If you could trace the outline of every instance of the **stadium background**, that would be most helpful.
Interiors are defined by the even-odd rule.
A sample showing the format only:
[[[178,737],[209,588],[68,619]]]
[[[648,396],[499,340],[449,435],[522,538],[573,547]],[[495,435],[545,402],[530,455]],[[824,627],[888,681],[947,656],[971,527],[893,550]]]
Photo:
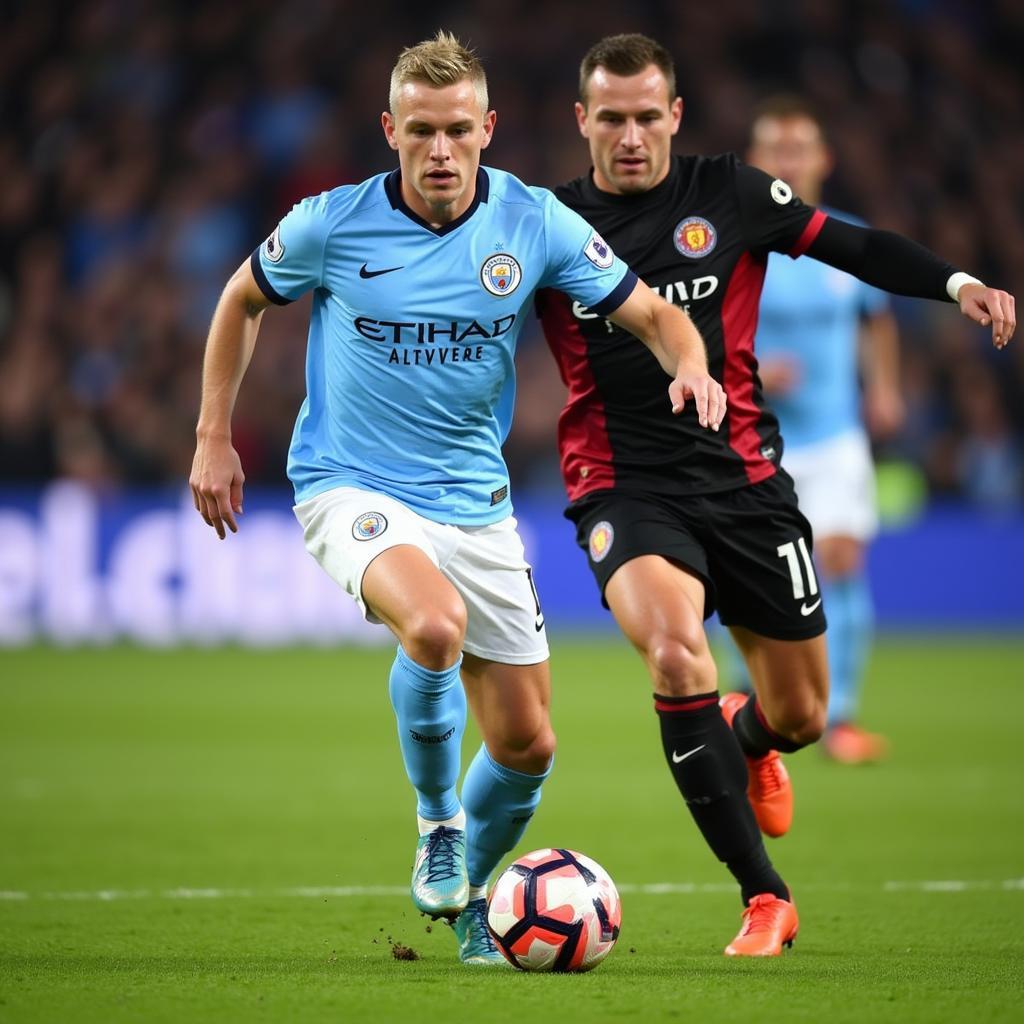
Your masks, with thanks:
[[[499,126],[487,159],[535,183],[554,185],[587,167],[586,150],[571,120],[578,60],[592,38],[622,28],[644,29],[665,40],[676,56],[685,113],[677,148],[707,152],[744,148],[749,112],[764,93],[781,88],[804,91],[825,110],[838,161],[826,201],[926,243],[957,265],[1009,289],[1024,279],[1024,87],[1017,62],[1024,36],[1020,4],[752,2],[632,4],[628,23],[612,4],[546,6],[495,2],[414,9],[327,2],[170,4],[98,0],[86,4],[16,3],[0,43],[3,115],[0,133],[0,436],[4,637],[11,643],[38,635],[83,640],[91,634],[171,640],[194,632],[127,619],[118,611],[163,603],[172,619],[203,618],[181,593],[189,562],[233,559],[182,521],[147,524],[149,543],[123,535],[140,510],[176,508],[190,464],[204,333],[224,280],[296,199],[394,166],[378,125],[390,68],[399,48],[445,24],[473,42],[486,61]],[[897,300],[908,416],[904,429],[882,447],[884,508],[899,541],[876,549],[872,565],[883,625],[1014,625],[1024,621],[1024,600],[1009,567],[1024,562],[1018,528],[1024,496],[1024,345],[998,356],[977,330],[944,305]],[[521,344],[519,406],[507,456],[553,622],[605,625],[563,521],[552,426],[563,392],[544,342],[532,328]],[[279,511],[234,546],[263,550],[257,587],[281,592],[280,568],[303,554],[292,544],[283,458],[300,397],[308,300],[268,312],[235,416],[235,438],[251,488]],[[343,601],[334,594],[335,626],[307,619],[276,639],[360,634]],[[907,586],[915,567],[946,558],[966,589]],[[164,554],[138,574],[124,568],[158,538]],[[244,608],[237,623],[212,636],[269,635],[260,624],[246,626]],[[227,566],[221,588],[242,594],[253,582]],[[82,485],[46,492],[55,478]],[[308,593],[316,575],[296,568]],[[316,604],[333,599],[322,586]]]
[[[391,652],[303,551],[284,478],[284,452],[301,391],[307,302],[268,311],[238,407],[234,432],[249,481],[241,533],[220,545],[194,513],[186,491],[206,327],[221,285],[296,198],[394,166],[377,125],[396,52],[446,25],[480,48],[500,120],[487,161],[547,186],[582,172],[588,160],[570,115],[581,52],[607,31],[647,30],[673,49],[686,108],[679,151],[743,150],[749,112],[767,90],[800,89],[823,105],[839,161],[826,201],[923,241],[963,268],[1018,293],[1024,280],[1024,9],[1016,0],[852,2],[718,0],[714,3],[547,4],[528,0],[426,5],[216,0],[200,4],[29,1],[7,4],[0,33],[0,841],[0,1021],[415,1020],[429,998],[453,998],[469,1020],[734,1020],[755,993],[759,1022],[1019,1020],[1024,828],[1021,744],[1024,602],[1024,346],[1019,338],[1001,355],[948,305],[898,301],[908,421],[881,450],[886,527],[870,564],[885,637],[872,658],[864,721],[892,738],[893,758],[875,770],[844,770],[808,752],[790,760],[799,802],[794,832],[771,848],[797,886],[804,928],[795,954],[776,964],[724,964],[720,951],[738,921],[735,895],[682,812],[660,755],[642,667],[600,608],[562,510],[552,430],[562,388],[536,329],[523,335],[519,403],[507,460],[552,632],[559,762],[526,842],[575,846],[602,861],[625,890],[624,938],[610,960],[581,984],[460,973],[444,929],[428,929],[406,908],[411,810],[383,685]],[[392,938],[419,950],[419,964],[391,960]]]

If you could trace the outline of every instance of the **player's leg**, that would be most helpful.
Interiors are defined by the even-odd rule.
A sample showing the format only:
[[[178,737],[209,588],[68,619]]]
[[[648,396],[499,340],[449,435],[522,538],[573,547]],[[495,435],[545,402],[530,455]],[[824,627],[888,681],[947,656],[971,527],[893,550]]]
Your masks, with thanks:
[[[787,887],[769,860],[747,794],[747,763],[720,709],[715,666],[709,652],[702,622],[713,609],[704,547],[696,539],[682,503],[614,495],[602,500],[575,506],[569,511],[578,528],[577,541],[585,551],[604,599],[625,633],[644,659],[653,682],[664,757],[690,813],[713,853],[726,864],[739,882],[748,917],[758,907],[755,930],[726,949],[729,955],[767,955],[781,952],[782,944],[796,936],[796,914]],[[773,923],[765,930],[766,913]]]
[[[780,952],[783,941],[792,941],[797,929],[796,910],[788,898],[788,890],[769,860],[746,790],[746,762],[720,708],[716,671],[702,623],[712,610],[707,560],[680,503],[616,495],[569,509],[578,528],[577,541],[586,552],[603,598],[625,634],[642,655],[653,683],[655,704],[666,762],[690,814],[714,854],[727,865],[739,884],[744,904],[771,902],[773,925],[767,932],[762,927],[765,912],[758,910],[757,931],[726,948],[729,955],[754,955]]]
[[[848,763],[860,763],[883,757],[887,745],[883,738],[862,730],[857,723],[861,691],[873,630],[873,607],[864,565],[866,544],[877,531],[873,469],[867,437],[859,430],[787,452],[787,465],[794,478],[802,512],[812,524],[815,540],[815,560],[828,609],[829,626],[828,647],[830,686],[827,727],[822,746],[826,754]]]
[[[799,511],[791,479],[782,471],[762,483],[706,499],[705,517],[710,562],[718,590],[720,616],[738,644],[755,687],[755,695],[727,694],[722,707],[749,761],[750,797],[763,832],[776,837],[790,828],[793,804],[791,784],[778,752],[793,752],[818,739],[824,727],[828,686],[827,654],[824,638],[825,624],[821,594],[811,555],[812,541],[810,525]]]
[[[417,793],[418,843],[412,882],[414,904],[423,912],[436,916],[453,916],[461,912],[469,898],[465,861],[465,816],[455,790],[461,764],[461,742],[466,719],[466,700],[459,672],[466,617],[465,605],[453,586],[420,548],[405,545],[388,549],[371,562],[363,578],[362,591],[367,605],[395,634],[400,644],[390,675],[389,692],[396,717],[405,770]]]
[[[548,661],[533,665],[508,665],[465,654],[462,672],[470,705],[484,741],[467,770],[461,794],[467,817],[467,867],[470,886],[469,907],[455,924],[461,945],[467,948],[480,937],[480,928],[471,928],[470,914],[477,909],[484,914],[488,881],[503,857],[519,842],[540,801],[542,787],[551,770],[556,740],[549,720],[550,684]],[[489,947],[479,951],[499,963]]]
[[[764,756],[772,751],[792,753],[816,741],[824,731],[828,698],[828,655],[824,634],[801,640],[783,640],[759,634],[745,627],[731,625],[730,630],[745,660],[753,682],[755,694],[734,712],[733,727],[745,752],[752,757]]]
[[[827,728],[822,743],[826,754],[835,760],[849,764],[860,764],[879,760],[885,756],[888,746],[885,737],[865,730],[858,723],[861,696],[867,660],[873,637],[873,609],[869,586],[864,567],[865,548],[861,540],[854,536],[834,535],[818,538],[815,554],[828,604],[830,690]]]
[[[499,862],[519,841],[539,802],[543,784],[551,769],[556,740],[549,720],[550,688],[547,641],[540,604],[513,517],[487,527],[461,529],[459,546],[443,564],[444,571],[456,585],[469,611],[461,676],[484,742],[467,769],[461,793],[467,819],[467,866],[470,889],[468,908],[454,923],[463,963],[506,963],[484,927],[488,880]]]
[[[647,555],[631,559],[617,568],[605,587],[605,597],[622,631],[644,659],[654,685],[654,698],[666,761],[684,801],[712,851],[728,867],[740,885],[743,903],[764,892],[788,900],[788,889],[769,861],[747,794],[747,764],[720,709],[715,667],[703,629],[705,586],[701,579],[661,556]]]
[[[465,817],[456,793],[467,704],[459,673],[466,618],[465,606],[457,592],[436,566],[436,553],[423,528],[424,519],[392,499],[350,487],[323,493],[295,510],[305,529],[307,547],[329,574],[355,598],[369,620],[386,623],[400,642],[389,678],[389,690],[397,721],[399,741],[406,772],[417,794],[418,843],[412,878],[413,901],[421,911],[437,916],[457,916],[469,898],[465,863]]]

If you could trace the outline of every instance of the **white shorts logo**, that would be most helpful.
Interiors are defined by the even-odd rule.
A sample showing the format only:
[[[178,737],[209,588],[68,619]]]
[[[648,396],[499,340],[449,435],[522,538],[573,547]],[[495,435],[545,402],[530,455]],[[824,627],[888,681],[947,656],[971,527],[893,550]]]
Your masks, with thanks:
[[[614,254],[611,248],[597,232],[593,232],[584,248],[584,253],[589,260],[600,269],[609,269],[614,263]]]
[[[385,515],[375,512],[368,512],[357,517],[353,524],[352,533],[354,539],[361,541],[371,540],[379,536],[387,529],[388,523]]]
[[[786,205],[793,199],[793,192],[790,186],[781,179],[775,178],[770,187],[771,198],[777,203],[781,205]]]
[[[607,555],[614,541],[614,529],[611,523],[607,521],[601,521],[592,528],[589,539],[589,550],[591,558],[595,563],[601,562]]]
[[[516,290],[522,278],[521,268],[517,260],[512,256],[506,253],[500,253],[489,258],[482,264],[480,272],[481,283],[490,294],[501,297],[510,294]]]
[[[284,246],[280,239],[280,225],[278,225],[273,232],[266,240],[264,244],[264,252],[267,260],[276,264],[281,260],[284,254],[285,250]]]

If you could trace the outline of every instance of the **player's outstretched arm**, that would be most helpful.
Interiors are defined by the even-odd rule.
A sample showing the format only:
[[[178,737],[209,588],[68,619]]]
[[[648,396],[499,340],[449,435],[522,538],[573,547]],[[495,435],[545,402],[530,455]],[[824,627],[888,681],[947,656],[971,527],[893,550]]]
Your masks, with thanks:
[[[219,300],[209,331],[203,366],[201,407],[196,431],[197,445],[189,482],[196,509],[222,540],[226,535],[226,528],[237,533],[236,515],[242,513],[242,490],[244,478],[239,457],[231,442],[231,417],[238,390],[252,354],[263,312],[270,302],[258,287],[247,259],[230,279]]]
[[[668,388],[673,414],[681,413],[688,398],[694,398],[700,425],[717,431],[726,413],[726,395],[719,383],[708,373],[705,345],[697,329],[685,312],[661,299],[643,281],[638,281],[630,296],[607,318],[638,338],[649,347],[667,374],[673,378]]]
[[[925,247],[896,233],[849,224],[833,217],[826,217],[815,238],[805,250],[808,255],[854,275],[864,281],[893,293],[956,302],[964,315],[985,327],[991,324],[993,345],[1001,349],[1010,341],[1016,326],[1014,296],[1007,292],[989,287],[967,274],[957,271]]]

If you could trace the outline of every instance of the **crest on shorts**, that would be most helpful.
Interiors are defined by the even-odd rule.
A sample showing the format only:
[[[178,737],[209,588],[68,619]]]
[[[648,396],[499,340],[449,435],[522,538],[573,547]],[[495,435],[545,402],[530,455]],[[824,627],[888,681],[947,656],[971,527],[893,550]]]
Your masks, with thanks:
[[[386,517],[382,514],[377,512],[367,512],[357,517],[353,523],[352,532],[354,539],[361,541],[371,540],[384,532],[388,525]]]
[[[687,258],[696,259],[703,257],[713,251],[717,244],[717,231],[711,223],[703,217],[692,216],[686,218],[679,223],[674,230],[673,241],[678,252]]]
[[[285,252],[285,248],[280,238],[280,225],[278,225],[273,232],[266,240],[263,247],[266,259],[270,262],[277,263],[281,260]]]
[[[481,267],[480,274],[481,282],[486,290],[491,294],[499,297],[510,294],[518,287],[522,277],[522,271],[519,263],[514,257],[506,253],[498,253],[484,261]]]
[[[589,551],[591,559],[596,563],[602,561],[607,555],[614,541],[614,529],[611,523],[607,521],[601,521],[592,528],[589,538]]]

